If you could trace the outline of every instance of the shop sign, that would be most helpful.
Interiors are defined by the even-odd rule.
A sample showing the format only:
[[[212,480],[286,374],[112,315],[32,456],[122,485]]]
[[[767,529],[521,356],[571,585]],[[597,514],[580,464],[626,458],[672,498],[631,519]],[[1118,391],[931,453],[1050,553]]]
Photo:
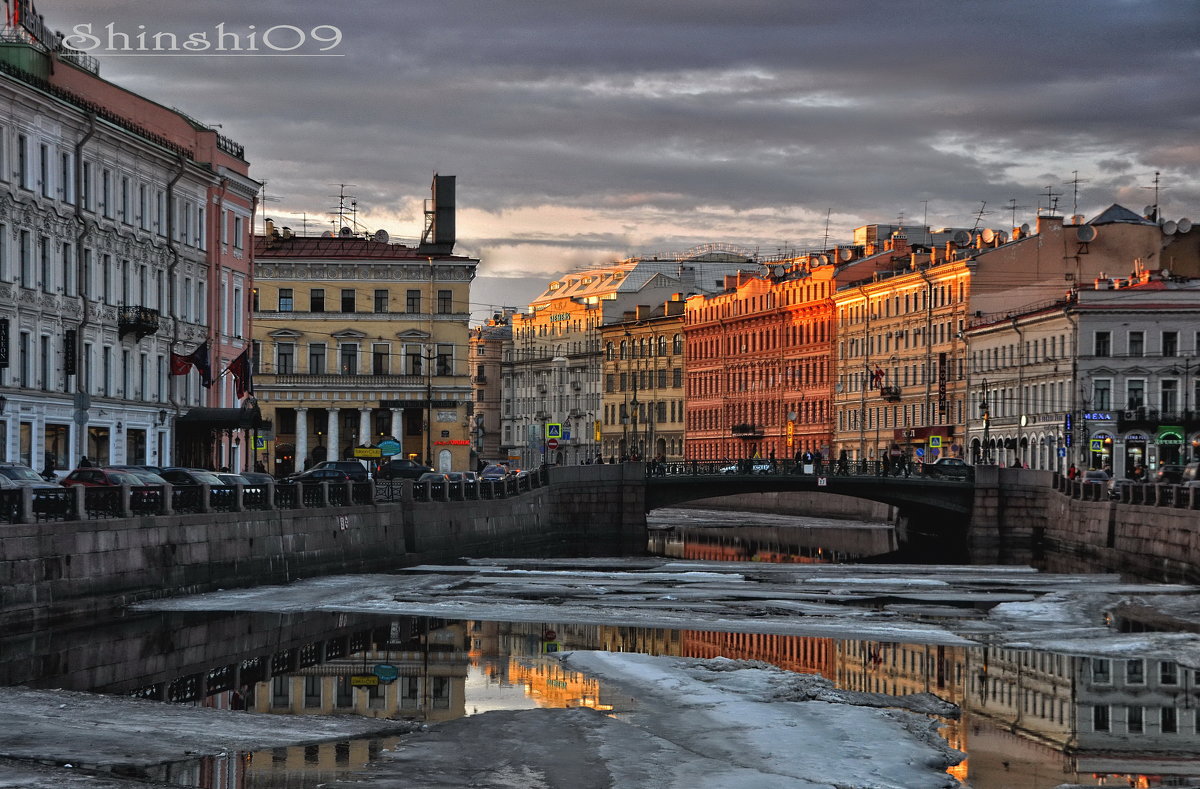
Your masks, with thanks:
[[[1096,412],[1083,412],[1083,418],[1087,421],[1113,421],[1111,412],[1104,412],[1098,411]]]
[[[1172,426],[1161,426],[1157,433],[1157,443],[1164,445],[1179,445],[1183,443],[1183,431],[1182,427]]]
[[[378,443],[380,444],[378,445],[382,455],[388,457],[399,454],[402,450],[401,443],[393,439],[386,439]]]
[[[382,458],[382,452],[379,447],[353,447],[353,456],[356,458]]]
[[[470,440],[438,440],[433,442],[435,446],[467,446],[470,444]]]
[[[1147,436],[1143,434],[1139,433],[1131,433],[1125,436],[1125,442],[1143,442],[1147,441]]]
[[[350,678],[351,686],[356,687],[367,687],[378,686],[380,683],[380,678],[373,674],[371,675],[352,675]]]
[[[557,313],[549,316],[548,320],[551,322],[559,322],[568,321],[572,318],[570,313]]]

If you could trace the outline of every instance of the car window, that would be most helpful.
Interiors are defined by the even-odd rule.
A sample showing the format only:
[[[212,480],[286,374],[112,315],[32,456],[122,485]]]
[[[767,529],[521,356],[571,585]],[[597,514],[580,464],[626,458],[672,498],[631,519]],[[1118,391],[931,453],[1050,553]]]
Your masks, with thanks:
[[[130,473],[118,471],[109,472],[109,478],[112,483],[120,485],[136,485],[140,484],[138,479]]]
[[[0,473],[12,480],[20,480],[41,481],[41,478],[31,469],[27,467],[17,466],[9,466],[5,467],[0,467]]]

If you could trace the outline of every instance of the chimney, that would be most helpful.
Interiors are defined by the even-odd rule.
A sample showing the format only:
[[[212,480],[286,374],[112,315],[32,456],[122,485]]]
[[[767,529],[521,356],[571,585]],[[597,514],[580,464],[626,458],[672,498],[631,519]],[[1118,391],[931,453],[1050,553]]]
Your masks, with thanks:
[[[1046,215],[1048,216],[1037,216],[1036,233],[1040,235],[1049,232],[1061,232],[1063,225],[1063,218],[1059,216]]]
[[[427,201],[425,212],[426,228],[422,236],[419,251],[451,254],[456,240],[455,215],[455,202],[456,176],[442,176],[435,174],[431,187],[431,199]]]
[[[636,308],[636,320],[642,320],[649,319],[653,313],[653,308],[648,305],[638,305]]]
[[[683,314],[684,310],[684,301],[673,298],[672,299],[664,303],[664,316],[673,316]]]
[[[636,314],[634,311],[627,311],[622,312],[622,322],[630,322],[635,320]]]
[[[909,250],[908,240],[906,235],[901,231],[896,231],[891,235],[890,244],[891,251],[893,252],[893,258],[897,258],[906,255]]]

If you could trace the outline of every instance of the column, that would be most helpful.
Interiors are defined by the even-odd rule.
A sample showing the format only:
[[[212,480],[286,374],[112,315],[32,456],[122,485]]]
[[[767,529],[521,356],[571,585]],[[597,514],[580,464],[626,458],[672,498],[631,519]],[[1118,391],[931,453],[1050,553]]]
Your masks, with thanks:
[[[359,435],[359,445],[369,445],[374,444],[374,438],[372,435],[371,416],[372,410],[370,406],[364,406],[360,408]]]
[[[398,441],[402,441],[402,409],[396,408],[391,409],[391,436]]]
[[[293,473],[303,471],[305,462],[308,452],[308,408],[298,406],[296,413],[295,458]]]
[[[339,422],[340,410],[335,407],[328,408],[328,419],[327,442],[328,450],[326,460],[340,460],[340,452],[339,448],[340,442],[339,432],[340,426]]]

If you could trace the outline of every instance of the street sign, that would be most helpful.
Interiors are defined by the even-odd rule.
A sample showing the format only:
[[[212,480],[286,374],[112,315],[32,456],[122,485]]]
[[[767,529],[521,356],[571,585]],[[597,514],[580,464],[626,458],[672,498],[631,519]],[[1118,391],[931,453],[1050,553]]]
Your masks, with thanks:
[[[267,439],[263,436],[255,436],[254,441],[255,449],[261,451],[266,449],[266,445]]]
[[[545,427],[545,437],[548,439],[558,439],[562,438],[562,425],[559,423],[547,423]]]
[[[915,455],[919,458],[923,458],[925,453],[923,448],[918,447],[914,449]]]
[[[827,486],[827,477],[821,476],[823,477],[818,477],[817,484],[821,487]]]
[[[381,449],[377,447],[353,447],[353,456],[356,458],[378,458],[382,457]]]
[[[373,675],[351,675],[351,686],[360,687],[378,686],[380,682],[380,677]]]
[[[549,438],[546,443],[547,448],[551,450],[556,450],[559,446],[559,441],[554,438]]]
[[[399,675],[398,670],[394,665],[388,664],[378,664],[373,667],[372,672],[382,683],[389,684],[397,679]]]
[[[794,436],[795,426],[794,422],[788,421],[786,427],[786,435],[789,437]]]
[[[1090,439],[1090,450],[1093,452],[1104,452],[1104,439]]]
[[[934,449],[940,449],[942,446],[942,436],[938,435],[930,435],[928,438],[928,444],[929,448]]]
[[[402,450],[401,443],[393,439],[386,439],[379,442],[378,446],[383,457],[390,457],[399,454]]]
[[[1066,456],[1066,449],[1062,447],[1060,447],[1057,451],[1058,457],[1062,458]]]

